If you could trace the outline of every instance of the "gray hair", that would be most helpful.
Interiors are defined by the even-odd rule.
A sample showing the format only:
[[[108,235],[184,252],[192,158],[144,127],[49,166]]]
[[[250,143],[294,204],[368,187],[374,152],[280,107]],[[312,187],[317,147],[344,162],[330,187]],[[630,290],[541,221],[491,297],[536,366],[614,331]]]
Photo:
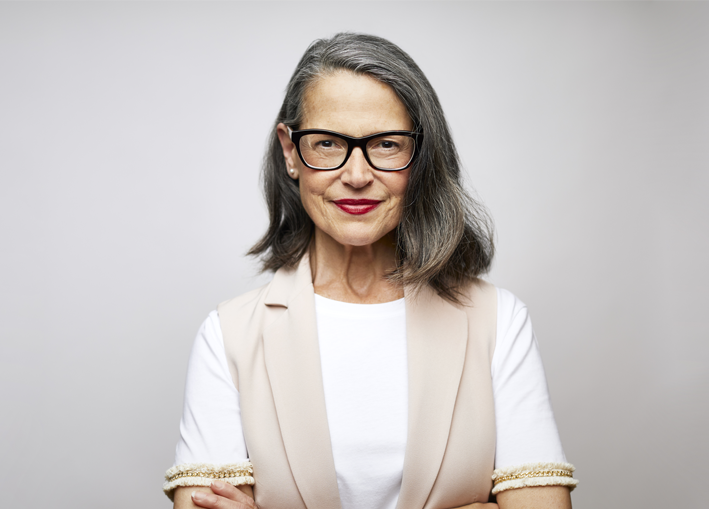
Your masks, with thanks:
[[[310,245],[314,230],[314,224],[303,208],[297,182],[286,176],[286,165],[276,131],[279,123],[295,128],[302,122],[305,92],[315,81],[336,72],[345,71],[369,76],[391,87],[405,106],[416,130],[423,132],[423,143],[411,168],[401,221],[396,230],[397,248],[397,266],[387,277],[394,282],[417,289],[429,284],[444,297],[458,303],[462,288],[490,268],[494,252],[492,223],[485,209],[466,192],[462,183],[460,163],[444,114],[436,94],[426,77],[409,55],[388,40],[367,34],[341,33],[329,39],[316,40],[308,47],[296,68],[287,87],[284,101],[273,127],[263,165],[262,175],[270,222],[267,232],[248,254],[261,257],[263,270],[276,270],[282,266],[292,267],[301,259]]]

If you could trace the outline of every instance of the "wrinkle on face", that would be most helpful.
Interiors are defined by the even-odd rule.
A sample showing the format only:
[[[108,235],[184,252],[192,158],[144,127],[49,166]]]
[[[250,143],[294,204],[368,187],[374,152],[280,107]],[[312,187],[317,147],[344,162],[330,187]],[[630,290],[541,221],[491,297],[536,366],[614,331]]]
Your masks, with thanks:
[[[382,172],[370,167],[360,149],[355,149],[342,169],[330,171],[312,170],[299,163],[299,184],[303,205],[317,228],[342,245],[365,246],[378,241],[395,229],[400,220],[409,173],[408,169],[397,172]],[[299,129],[327,129],[355,137],[359,137],[390,130],[412,130],[413,124],[405,107],[391,87],[368,76],[342,71],[318,79],[305,94],[303,122]],[[345,198],[363,198],[380,200],[379,206],[374,210],[361,216],[349,215],[334,205],[332,201]]]

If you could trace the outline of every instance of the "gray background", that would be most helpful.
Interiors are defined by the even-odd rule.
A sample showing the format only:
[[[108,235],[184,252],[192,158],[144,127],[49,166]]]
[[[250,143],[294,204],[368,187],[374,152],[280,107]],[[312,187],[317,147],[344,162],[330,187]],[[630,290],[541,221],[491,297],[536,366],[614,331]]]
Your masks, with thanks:
[[[569,461],[576,463],[580,486],[573,496],[576,509],[704,507],[707,472],[707,361],[709,329],[705,315],[709,252],[707,235],[709,167],[709,3],[345,3],[158,3],[0,3],[0,368],[2,403],[0,467],[4,507],[101,508],[170,506],[160,489],[164,470],[171,465],[178,429],[187,356],[197,327],[218,302],[267,281],[243,254],[266,227],[265,209],[258,190],[259,161],[288,78],[309,41],[346,29],[390,37],[414,57],[436,88],[449,119],[469,180],[496,220],[499,253],[490,280],[518,294],[530,307],[544,357],[558,423]]]

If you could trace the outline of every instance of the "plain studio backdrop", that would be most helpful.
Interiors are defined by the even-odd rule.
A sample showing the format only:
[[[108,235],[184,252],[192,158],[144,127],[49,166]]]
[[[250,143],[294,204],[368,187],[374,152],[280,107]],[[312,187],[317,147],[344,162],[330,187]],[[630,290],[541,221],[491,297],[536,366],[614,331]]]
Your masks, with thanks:
[[[0,305],[2,422],[0,475],[4,507],[63,508],[170,507],[161,490],[163,472],[172,464],[181,410],[186,363],[197,327],[218,303],[268,281],[244,254],[266,228],[267,216],[259,188],[260,160],[290,75],[309,42],[348,29],[387,37],[411,54],[430,79],[444,107],[465,168],[467,180],[495,218],[498,254],[489,280],[516,293],[529,306],[545,362],[553,404],[566,453],[582,483],[573,495],[575,509],[706,507],[709,322],[707,318],[709,178],[709,3],[468,3],[464,2],[60,3],[0,3]]]

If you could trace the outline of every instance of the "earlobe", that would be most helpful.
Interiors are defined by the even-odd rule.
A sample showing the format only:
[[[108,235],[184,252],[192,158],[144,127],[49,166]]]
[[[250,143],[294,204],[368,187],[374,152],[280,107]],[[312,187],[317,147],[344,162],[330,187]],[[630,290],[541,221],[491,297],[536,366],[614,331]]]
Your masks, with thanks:
[[[297,181],[298,178],[298,172],[294,168],[290,168],[288,171],[290,177]]]

